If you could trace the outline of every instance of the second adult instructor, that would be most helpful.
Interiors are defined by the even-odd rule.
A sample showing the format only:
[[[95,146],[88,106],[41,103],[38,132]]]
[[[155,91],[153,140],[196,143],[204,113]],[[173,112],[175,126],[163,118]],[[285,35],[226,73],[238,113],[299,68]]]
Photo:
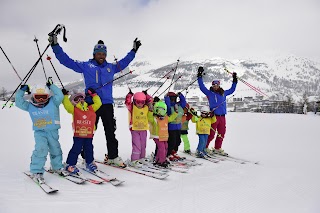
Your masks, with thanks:
[[[101,99],[103,105],[100,108],[96,113],[97,116],[96,121],[96,127],[100,117],[101,117],[104,128],[108,153],[106,156],[105,162],[109,164],[113,164],[120,167],[124,167],[126,166],[123,161],[118,155],[118,142],[115,136],[116,125],[116,121],[114,117],[112,86],[113,86],[112,82],[115,74],[126,68],[135,57],[137,51],[141,45],[141,41],[136,38],[133,43],[133,48],[125,57],[114,64],[106,62],[107,49],[103,41],[99,40],[97,44],[94,46],[93,53],[93,58],[83,62],[71,59],[63,50],[58,43],[57,37],[54,35],[49,37],[49,41],[51,44],[54,54],[61,64],[76,72],[83,74],[87,92],[88,88],[94,88]]]

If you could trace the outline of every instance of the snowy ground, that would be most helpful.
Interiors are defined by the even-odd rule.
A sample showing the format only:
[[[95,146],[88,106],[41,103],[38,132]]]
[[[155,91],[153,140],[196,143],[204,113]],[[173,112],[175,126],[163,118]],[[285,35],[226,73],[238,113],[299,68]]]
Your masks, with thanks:
[[[229,154],[248,159],[261,161],[260,165],[247,164],[243,165],[231,162],[222,162],[215,164],[204,160],[202,166],[192,167],[187,174],[171,172],[167,180],[159,180],[101,165],[99,168],[122,180],[126,181],[123,186],[115,187],[110,184],[96,185],[90,184],[78,185],[45,173],[46,182],[60,190],[57,194],[47,195],[28,178],[22,172],[29,169],[30,158],[34,144],[29,114],[14,107],[0,110],[2,124],[1,129],[2,140],[0,152],[0,213],[30,212],[34,213],[41,212],[51,213],[72,211],[77,213],[98,212],[133,212],[146,213],[171,212],[198,213],[202,212],[245,213],[283,213],[320,212],[320,175],[319,166],[320,158],[319,151],[320,147],[319,138],[320,117],[312,115],[237,113],[229,113],[227,117],[227,134],[225,139],[224,148]],[[117,132],[120,154],[123,159],[129,158],[131,153],[131,141],[129,132],[127,128],[127,113],[125,108],[119,108],[115,110],[118,127]],[[61,116],[62,128],[60,132],[60,139],[65,159],[72,144],[71,116],[61,106]],[[94,139],[95,155],[96,159],[102,159],[106,149],[104,135],[101,125]],[[194,124],[190,124],[191,129],[189,135],[192,149],[195,150],[198,140],[195,134]],[[150,139],[147,148],[148,153],[154,150],[155,145]],[[179,149],[184,149],[182,144]]]

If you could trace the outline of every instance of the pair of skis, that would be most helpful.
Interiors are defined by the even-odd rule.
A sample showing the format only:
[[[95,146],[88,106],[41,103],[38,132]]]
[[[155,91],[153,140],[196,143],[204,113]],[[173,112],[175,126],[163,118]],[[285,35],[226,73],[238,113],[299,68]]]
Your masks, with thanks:
[[[81,173],[79,174],[69,174],[65,175],[59,174],[50,169],[46,169],[46,172],[65,179],[72,182],[81,185],[79,184],[84,184],[85,182],[89,182],[95,184],[101,184],[105,182],[111,183],[114,186],[118,186],[125,182],[114,177],[109,176],[108,174],[101,170],[97,170],[94,172],[92,172],[80,165],[81,170],[82,170],[95,176],[99,178],[101,180],[90,178],[89,178]],[[59,191],[59,190],[47,184],[47,183],[34,178],[32,174],[29,172],[24,172],[27,176],[31,178],[42,190],[48,194],[51,194]]]
[[[229,161],[242,164],[250,163],[253,164],[259,164],[259,161],[246,160],[246,159],[239,158],[228,155],[227,156],[223,155],[216,154],[212,154],[206,153],[208,154],[204,156],[201,158],[214,163],[217,163],[221,161]],[[183,154],[187,154],[197,158],[200,158],[196,156],[195,153],[185,153]]]
[[[152,170],[152,169],[146,167],[138,168],[127,166],[123,168],[112,164],[107,164],[103,161],[97,160],[95,162],[106,165],[123,170],[146,176],[161,180],[166,179],[169,175],[165,172],[160,172],[156,170]]]

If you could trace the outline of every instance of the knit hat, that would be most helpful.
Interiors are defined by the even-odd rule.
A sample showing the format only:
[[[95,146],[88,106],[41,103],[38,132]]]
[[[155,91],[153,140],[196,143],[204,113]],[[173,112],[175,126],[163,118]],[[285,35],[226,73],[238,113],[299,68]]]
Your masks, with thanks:
[[[99,52],[103,52],[103,53],[107,54],[107,50],[106,46],[105,46],[103,41],[101,40],[99,40],[97,44],[94,46],[93,55]]]

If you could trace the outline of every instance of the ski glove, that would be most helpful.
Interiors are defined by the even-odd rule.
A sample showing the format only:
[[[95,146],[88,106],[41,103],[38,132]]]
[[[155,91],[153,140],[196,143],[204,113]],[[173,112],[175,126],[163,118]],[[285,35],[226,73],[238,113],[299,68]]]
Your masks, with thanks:
[[[204,73],[204,68],[200,66],[198,69],[197,77],[200,78],[204,75],[203,71]]]
[[[25,92],[26,92],[30,93],[27,91],[30,91],[29,86],[27,85],[21,85],[20,89]]]
[[[49,36],[48,40],[52,47],[53,46],[54,46],[58,44],[58,42],[57,35],[53,34],[54,35]]]
[[[133,52],[134,50],[135,54],[141,45],[141,41],[139,40],[137,39],[139,38],[136,38],[133,43]]]
[[[63,88],[62,91],[63,95],[68,95],[69,94],[69,90],[68,92],[67,90]]]
[[[88,94],[93,97],[94,96],[96,95],[96,91],[92,88],[88,88]]]
[[[49,77],[46,83],[46,85],[49,89],[52,84],[53,84],[52,77]]]
[[[129,92],[127,93],[133,95],[133,93],[129,87]]]
[[[154,103],[159,102],[157,101],[161,101],[160,100],[158,96],[155,96],[153,100]]]
[[[234,71],[232,75],[233,77],[233,83],[237,83],[238,81],[237,77],[237,73],[235,72]]]
[[[193,109],[195,108],[190,108],[190,110],[189,110],[192,115],[197,116],[197,112]]]

